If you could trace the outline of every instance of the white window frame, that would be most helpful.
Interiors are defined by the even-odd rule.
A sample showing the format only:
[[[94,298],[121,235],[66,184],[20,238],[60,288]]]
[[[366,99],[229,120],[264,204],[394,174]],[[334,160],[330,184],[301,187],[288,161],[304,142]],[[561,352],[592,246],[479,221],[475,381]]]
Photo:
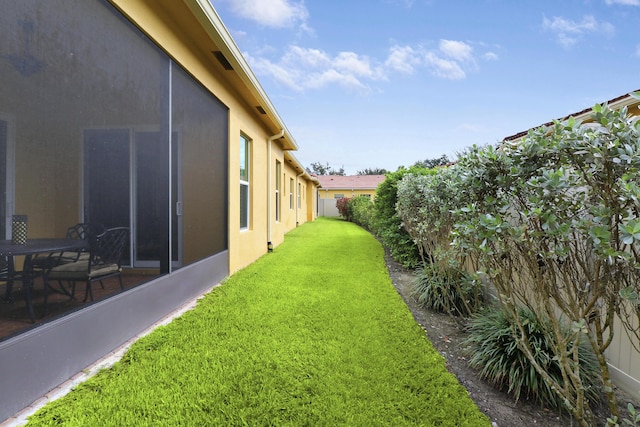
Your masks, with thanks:
[[[250,215],[251,197],[250,198],[251,190],[250,186],[251,172],[250,168],[251,160],[251,140],[244,135],[240,135],[240,192],[239,196],[240,198],[239,202],[240,214],[240,231],[247,230],[250,228],[251,219]],[[246,224],[243,224],[242,219],[242,208],[243,188],[246,188],[246,203],[245,210]],[[241,172],[244,165],[246,173],[246,180],[244,180]],[[242,166],[243,149],[244,151],[244,164]]]
[[[294,195],[293,197],[294,191],[294,179],[292,178],[290,178],[290,191],[289,196],[290,206],[290,210],[293,210],[294,208]]]
[[[275,165],[276,173],[275,198],[275,221],[278,222],[280,221],[280,211],[281,209],[280,190],[282,170],[282,165],[280,161],[276,159],[276,167]]]

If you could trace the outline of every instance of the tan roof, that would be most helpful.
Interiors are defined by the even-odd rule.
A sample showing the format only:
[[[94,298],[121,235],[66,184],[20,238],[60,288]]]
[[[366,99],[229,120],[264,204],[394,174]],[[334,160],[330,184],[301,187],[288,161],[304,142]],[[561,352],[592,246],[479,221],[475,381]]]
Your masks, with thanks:
[[[332,190],[330,189],[340,190],[347,189],[351,190],[356,189],[368,189],[375,190],[380,183],[384,181],[386,175],[357,175],[351,176],[329,175],[319,175],[317,178],[322,188]]]

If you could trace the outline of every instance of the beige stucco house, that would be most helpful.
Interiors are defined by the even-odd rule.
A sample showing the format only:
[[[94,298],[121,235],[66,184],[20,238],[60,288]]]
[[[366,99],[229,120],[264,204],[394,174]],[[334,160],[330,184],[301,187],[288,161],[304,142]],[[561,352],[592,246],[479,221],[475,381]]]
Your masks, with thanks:
[[[15,286],[13,294],[0,275],[0,296],[8,301],[0,307],[0,324],[23,322],[20,331],[0,337],[0,365],[2,369],[0,423],[191,299],[282,243],[286,232],[316,217],[319,181],[305,170],[296,157],[297,143],[208,0],[27,0],[3,3],[0,24],[0,74],[2,82],[0,101],[0,237],[4,243],[12,238],[11,217],[17,214],[28,215],[28,239],[63,238],[69,226],[82,222],[101,223],[105,228],[126,227],[130,231],[123,262],[126,289],[53,318],[43,318],[42,283],[38,278],[23,287],[31,292],[36,319],[33,324],[18,306],[24,300]],[[28,255],[13,256],[4,248],[0,258],[12,257],[19,269]]]

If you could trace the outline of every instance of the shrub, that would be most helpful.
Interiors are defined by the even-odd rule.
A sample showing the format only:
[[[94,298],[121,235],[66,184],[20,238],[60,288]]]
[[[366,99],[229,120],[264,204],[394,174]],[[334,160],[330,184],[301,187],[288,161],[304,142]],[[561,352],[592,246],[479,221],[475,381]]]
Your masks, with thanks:
[[[374,222],[372,231],[380,239],[382,243],[389,251],[394,260],[400,263],[406,268],[416,268],[422,264],[418,248],[413,239],[403,227],[401,219],[397,215],[396,210],[398,183],[406,174],[411,173],[415,175],[422,175],[430,173],[430,169],[418,167],[412,167],[408,169],[402,167],[395,172],[386,174],[386,178],[378,187],[376,193]]]
[[[573,329],[572,339],[555,340],[554,355],[563,373],[561,382],[556,382],[534,358],[536,352],[524,338],[518,345],[525,349],[530,363],[563,399],[566,408],[581,426],[593,425],[592,412],[583,394],[582,375],[575,375],[574,348],[566,344],[579,337],[590,342],[599,362],[604,392],[611,416],[620,416],[609,366],[606,362],[606,350],[613,343],[615,334],[627,334],[632,344],[640,338],[638,301],[640,293],[640,146],[640,123],[630,116],[626,107],[613,111],[606,105],[595,105],[586,124],[572,117],[531,131],[521,140],[503,143],[499,149],[473,148],[456,163],[464,171],[460,187],[468,197],[467,205],[454,212],[455,217],[453,249],[477,261],[478,268],[493,287],[502,307],[509,312],[521,338],[526,337],[526,325],[519,318],[518,306],[526,305],[536,312],[552,318],[557,329],[551,336],[562,337],[560,318]]]
[[[437,268],[431,265],[427,265],[418,271],[413,287],[413,291],[419,303],[428,308],[453,315],[466,317],[473,314],[479,310],[483,302],[483,289],[482,284],[460,269],[447,269]]]
[[[349,209],[348,207],[350,198],[340,198],[336,200],[336,206],[339,212],[339,213],[345,220],[350,221],[350,214]]]
[[[372,231],[374,215],[374,205],[369,197],[362,195],[349,199],[348,208],[351,217],[351,221],[355,223],[369,231]]]
[[[523,395],[534,399],[541,404],[555,408],[562,408],[564,404],[562,399],[542,378],[519,347],[516,328],[504,310],[486,310],[472,319],[468,328],[469,336],[465,342],[470,353],[469,366],[480,370],[480,376],[502,390],[506,388],[517,400]],[[560,367],[554,355],[552,334],[553,328],[548,320],[542,320],[527,308],[519,308],[519,318],[524,320],[527,337],[537,363],[545,369],[552,378],[559,383],[564,383]],[[598,363],[588,341],[580,340],[578,351],[579,363],[579,371],[585,390],[585,398],[592,403],[599,403],[601,398],[601,380]],[[566,330],[564,336],[569,336],[570,332]]]

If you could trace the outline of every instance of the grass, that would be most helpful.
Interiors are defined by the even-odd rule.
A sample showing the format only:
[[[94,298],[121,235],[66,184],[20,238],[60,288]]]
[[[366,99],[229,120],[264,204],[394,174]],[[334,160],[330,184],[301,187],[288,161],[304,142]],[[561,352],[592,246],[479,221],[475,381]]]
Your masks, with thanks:
[[[432,346],[391,283],[385,267],[383,248],[369,233],[350,223],[335,219],[322,218],[291,231],[283,244],[248,267],[236,273],[200,301],[196,308],[136,342],[120,362],[96,375],[64,397],[45,406],[31,417],[28,425],[111,426],[200,426],[226,425],[293,426],[491,426],[490,422],[479,410],[466,391],[445,368],[444,360]]]

